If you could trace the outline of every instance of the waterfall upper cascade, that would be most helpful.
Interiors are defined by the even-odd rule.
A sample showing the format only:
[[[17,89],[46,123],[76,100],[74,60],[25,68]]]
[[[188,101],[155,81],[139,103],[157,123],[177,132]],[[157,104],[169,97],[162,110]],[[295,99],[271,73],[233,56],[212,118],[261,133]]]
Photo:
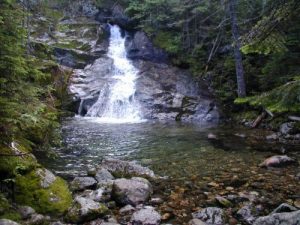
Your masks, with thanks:
[[[125,37],[122,37],[120,28],[116,25],[110,25],[110,33],[109,46],[107,56],[113,60],[111,68],[109,72],[110,77],[108,78],[109,82],[105,82],[101,89],[97,100],[87,111],[85,117],[92,117],[99,122],[110,123],[119,123],[142,122],[141,115],[139,108],[139,105],[134,96],[136,91],[135,86],[135,82],[138,73],[138,69],[134,67],[130,60],[126,57],[125,42]],[[80,114],[81,107],[80,106],[79,112]],[[97,64],[96,60],[95,64]]]

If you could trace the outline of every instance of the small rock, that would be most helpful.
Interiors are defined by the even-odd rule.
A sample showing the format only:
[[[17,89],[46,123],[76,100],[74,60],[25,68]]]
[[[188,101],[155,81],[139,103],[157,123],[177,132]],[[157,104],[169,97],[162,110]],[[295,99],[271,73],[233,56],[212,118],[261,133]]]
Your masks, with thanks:
[[[216,141],[217,137],[215,134],[211,133],[210,132],[207,136],[208,139],[215,139]]]
[[[297,208],[294,207],[288,204],[284,203],[280,205],[276,208],[276,209],[271,212],[271,214],[278,213],[288,212],[297,211]]]
[[[122,216],[126,215],[131,214],[135,211],[135,208],[134,207],[130,205],[127,205],[125,206],[119,210],[119,214]]]
[[[87,189],[94,189],[96,187],[97,183],[97,182],[94,178],[90,177],[76,177],[70,184],[70,186],[71,190],[75,191],[79,191]]]
[[[295,207],[300,208],[300,200],[298,199],[299,200],[295,200],[293,203]]]
[[[221,196],[216,196],[215,198],[219,203],[220,204],[225,207],[231,207],[232,205],[232,203],[228,200],[225,198]]]
[[[207,223],[212,224],[221,225],[225,223],[225,218],[224,220],[225,215],[223,210],[219,208],[215,207],[209,207],[199,211],[192,214],[193,218],[196,218],[201,220]]]
[[[149,204],[155,205],[159,205],[163,203],[164,202],[163,199],[159,198],[151,198],[149,202],[151,203]]]
[[[123,179],[125,178],[115,180],[113,187],[113,191],[112,194],[116,201],[119,203],[124,205],[129,204],[136,206],[139,204],[144,203],[149,199],[152,192],[152,188],[151,185],[147,179],[135,177],[134,178],[128,179]]]
[[[96,169],[97,168],[92,167],[87,170],[87,175],[91,177],[95,177],[97,172]]]
[[[270,141],[274,141],[279,139],[279,135],[276,133],[266,136],[266,140]]]
[[[0,225],[18,225],[20,224],[16,222],[11,220],[5,219],[0,219]]]
[[[161,217],[159,213],[152,207],[146,207],[142,209],[141,209],[133,214],[131,219],[130,222],[131,225],[159,225],[161,220]]]
[[[166,213],[162,215],[161,220],[165,220],[164,221],[169,219],[173,216],[172,215],[171,213]]]
[[[65,225],[65,223],[63,223],[60,221],[54,221],[56,222],[52,222],[48,225]]]
[[[257,219],[256,220],[253,225],[294,225],[299,225],[300,223],[300,210],[297,211],[285,213],[276,213],[268,215],[269,216],[260,217]]]
[[[47,220],[49,219],[44,216],[40,214],[34,214],[32,215],[31,216],[31,217],[26,223],[30,225],[43,225],[47,222],[45,221],[49,221]]]
[[[211,182],[207,184],[209,185],[207,186],[214,187],[219,187],[220,185],[215,182]]]
[[[297,164],[297,162],[296,160],[291,158],[286,155],[276,155],[271,157],[270,157],[265,160],[265,161],[258,166],[263,167],[280,167],[293,164]]]
[[[280,133],[282,133],[284,135],[292,134],[292,130],[293,132],[295,122],[286,122],[288,123],[283,123],[280,127]]]
[[[111,173],[106,169],[102,168],[98,169],[100,170],[97,170],[95,177],[95,178],[99,183],[103,183],[110,182],[115,179]]]
[[[246,138],[246,135],[242,133],[235,133],[234,135],[238,137],[245,138]]]
[[[199,219],[193,219],[189,221],[188,225],[208,225]]]
[[[102,188],[99,188],[95,190],[86,190],[78,196],[85,197],[83,198],[88,198],[94,201],[99,202],[104,202],[109,201],[111,197],[111,193],[106,191],[106,190]]]
[[[31,217],[31,215],[35,213],[35,210],[32,208],[28,206],[20,206],[17,211],[20,213],[22,219],[26,220],[27,219]]]

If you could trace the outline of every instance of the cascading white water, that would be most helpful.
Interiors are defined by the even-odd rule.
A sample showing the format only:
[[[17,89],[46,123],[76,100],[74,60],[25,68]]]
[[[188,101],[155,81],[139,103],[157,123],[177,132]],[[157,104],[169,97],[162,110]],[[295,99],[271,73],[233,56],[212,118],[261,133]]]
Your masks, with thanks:
[[[108,56],[113,59],[113,69],[112,76],[113,82],[107,85],[101,90],[97,101],[88,111],[86,115],[88,117],[97,117],[97,121],[108,123],[121,123],[140,122],[142,121],[139,108],[139,105],[134,96],[136,90],[135,87],[135,81],[137,77],[138,71],[132,64],[130,60],[126,58],[125,41],[125,37],[122,37],[120,29],[117,25],[110,25],[110,34],[111,32],[109,43]]]

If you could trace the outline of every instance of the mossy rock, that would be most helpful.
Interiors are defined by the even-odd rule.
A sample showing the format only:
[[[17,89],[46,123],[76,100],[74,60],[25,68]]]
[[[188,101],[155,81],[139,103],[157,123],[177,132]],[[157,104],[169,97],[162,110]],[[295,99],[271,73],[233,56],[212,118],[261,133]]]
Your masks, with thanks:
[[[6,198],[0,192],[0,219],[9,219],[15,221],[19,221],[21,218],[20,214],[14,210],[14,209]]]
[[[45,177],[39,172],[41,169],[39,170],[34,170],[27,174],[23,176],[20,175],[16,177],[16,192],[15,194],[16,202],[23,205],[27,205],[32,207],[38,212],[43,214],[60,215],[64,214],[71,205],[72,197],[66,182],[62,179],[53,175],[56,179],[51,179],[51,182],[46,182],[47,185],[45,185]]]

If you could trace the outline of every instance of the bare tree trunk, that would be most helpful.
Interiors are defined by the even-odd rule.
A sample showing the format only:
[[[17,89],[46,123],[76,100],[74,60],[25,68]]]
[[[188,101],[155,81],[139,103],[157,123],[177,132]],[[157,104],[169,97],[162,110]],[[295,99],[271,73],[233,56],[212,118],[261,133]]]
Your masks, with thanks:
[[[246,95],[246,88],[244,76],[244,71],[242,63],[242,55],[240,50],[241,44],[240,46],[239,34],[239,30],[237,21],[237,17],[235,8],[237,0],[228,0],[229,5],[228,10],[231,20],[232,35],[234,43],[234,53],[236,72],[238,91],[238,97],[245,97]]]

